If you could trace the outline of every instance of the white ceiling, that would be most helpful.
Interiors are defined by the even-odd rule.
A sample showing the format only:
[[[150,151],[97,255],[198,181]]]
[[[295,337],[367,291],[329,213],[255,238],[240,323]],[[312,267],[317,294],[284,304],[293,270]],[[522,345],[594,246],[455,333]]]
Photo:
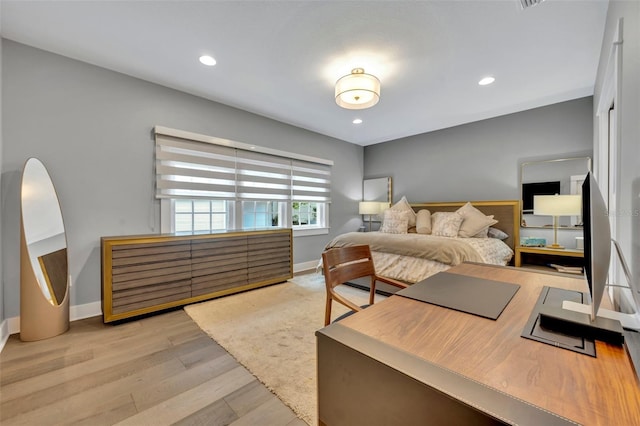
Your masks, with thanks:
[[[5,38],[67,56],[360,145],[373,144],[572,99],[592,95],[608,5],[608,0],[549,0],[522,11],[518,0],[360,1],[26,1],[1,0],[1,33]],[[369,109],[357,111],[341,109],[334,101],[334,82],[357,66],[379,77],[382,86],[380,103]],[[212,54],[219,63],[214,67],[205,67],[197,61],[201,54]],[[496,82],[488,87],[476,84],[485,75],[495,76]],[[365,121],[358,126],[351,123],[357,116]]]

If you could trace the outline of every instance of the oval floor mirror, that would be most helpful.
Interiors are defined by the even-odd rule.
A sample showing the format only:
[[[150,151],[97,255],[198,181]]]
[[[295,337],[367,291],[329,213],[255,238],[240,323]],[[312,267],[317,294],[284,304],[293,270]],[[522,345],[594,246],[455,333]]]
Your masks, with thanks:
[[[34,158],[29,158],[25,164],[22,177],[21,190],[21,237],[20,338],[24,341],[35,341],[55,336],[64,333],[69,327],[68,267],[66,235],[59,201],[51,178],[42,162]]]

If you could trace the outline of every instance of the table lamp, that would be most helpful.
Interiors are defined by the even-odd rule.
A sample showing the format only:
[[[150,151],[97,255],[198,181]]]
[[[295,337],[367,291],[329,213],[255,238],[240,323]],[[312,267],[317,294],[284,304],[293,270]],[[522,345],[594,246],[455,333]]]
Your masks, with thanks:
[[[383,206],[387,206],[389,204],[375,201],[360,201],[359,204],[359,214],[364,215],[369,215],[369,231],[371,231],[371,227],[372,215],[378,215],[382,210]]]
[[[554,240],[554,244],[546,246],[549,248],[558,249],[564,249],[564,247],[558,244],[557,235],[558,225],[559,227],[558,220],[559,216],[576,216],[581,214],[582,203],[581,200],[581,195],[557,195],[538,195],[534,196],[534,215],[546,215],[553,216]]]

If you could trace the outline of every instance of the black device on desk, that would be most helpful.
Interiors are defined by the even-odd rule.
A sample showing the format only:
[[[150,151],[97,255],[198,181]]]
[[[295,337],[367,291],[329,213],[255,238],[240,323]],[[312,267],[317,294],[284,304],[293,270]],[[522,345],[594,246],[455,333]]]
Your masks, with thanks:
[[[570,300],[579,303],[583,303],[587,297],[584,293],[577,291],[545,286],[542,290],[534,308],[521,335],[522,337],[565,349],[595,357],[596,355],[595,343],[594,339],[583,336],[564,333],[542,326],[540,322],[541,317],[540,312],[543,308],[557,308],[561,309],[563,301]]]

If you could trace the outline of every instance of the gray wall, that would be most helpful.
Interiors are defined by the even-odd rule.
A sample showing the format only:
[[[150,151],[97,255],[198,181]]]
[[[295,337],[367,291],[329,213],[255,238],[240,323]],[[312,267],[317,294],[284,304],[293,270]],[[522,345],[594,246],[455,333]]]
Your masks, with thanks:
[[[571,156],[592,152],[592,96],[571,101],[481,121],[389,142],[364,147],[365,178],[388,176],[393,178],[393,197],[395,202],[405,194],[410,202],[515,199],[519,199],[519,166],[524,161]]]
[[[621,111],[620,132],[621,138],[619,167],[620,181],[618,194],[617,231],[614,237],[620,242],[636,283],[636,287],[640,289],[640,2],[634,0],[630,1],[610,0],[594,96],[594,107],[597,107],[602,89],[602,83],[610,52],[613,35],[619,19],[623,18],[623,31],[621,83],[622,95],[617,106]],[[593,131],[598,132],[596,122]]]
[[[159,202],[154,199],[153,164],[154,160],[153,125],[159,125],[333,160],[332,204],[330,210],[331,231],[329,235],[301,237],[294,240],[294,264],[317,260],[325,244],[336,234],[358,229],[357,201],[361,199],[364,148],[157,85],[3,39],[2,60],[3,108],[2,115],[4,145],[2,161],[2,265],[4,309],[0,320],[19,315],[19,185],[24,162],[30,157],[38,157],[47,167],[58,192],[67,231],[70,269],[74,284],[71,290],[71,306],[100,301],[100,236],[159,233]]]
[[[317,259],[325,243],[336,234],[358,229],[357,201],[361,198],[361,177],[393,176],[394,200],[406,195],[410,201],[485,199],[515,199],[519,197],[518,176],[520,162],[570,155],[590,153],[592,148],[592,97],[580,99],[363,148],[140,80],[3,39],[2,60],[3,102],[2,206],[0,226],[2,230],[2,265],[4,311],[0,311],[0,320],[19,315],[19,219],[18,190],[21,168],[28,157],[36,156],[46,164],[59,192],[68,235],[71,273],[75,284],[71,291],[71,306],[100,301],[99,236],[159,232],[159,203],[153,197],[153,143],[151,129],[156,124],[334,160],[330,235],[297,238],[294,242],[294,263],[300,263]]]
[[[2,255],[2,224],[4,199],[4,194],[2,191],[2,176],[0,173],[0,336],[7,333],[2,330],[1,322],[5,319],[4,310],[4,283]],[[2,164],[3,156],[3,145],[2,114],[2,84],[0,84],[0,165]],[[2,80],[2,43],[0,43],[0,83]]]

